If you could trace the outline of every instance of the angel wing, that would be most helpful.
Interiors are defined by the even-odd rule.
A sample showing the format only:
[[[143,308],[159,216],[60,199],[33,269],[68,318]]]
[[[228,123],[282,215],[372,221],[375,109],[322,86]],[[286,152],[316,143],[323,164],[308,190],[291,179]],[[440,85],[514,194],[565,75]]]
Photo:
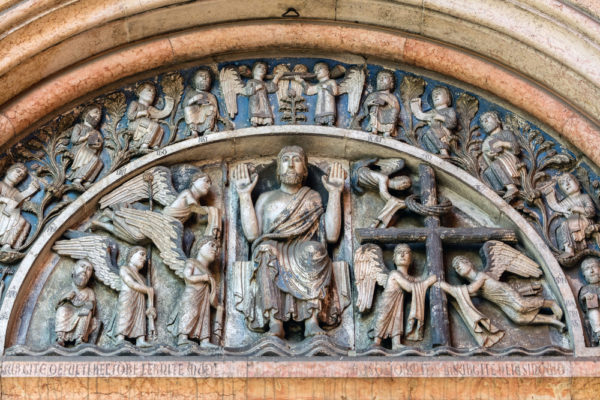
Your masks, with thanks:
[[[353,67],[348,70],[344,79],[340,84],[339,89],[339,94],[348,93],[348,111],[352,116],[356,115],[359,109],[360,103],[365,81],[365,71],[361,68]]]
[[[486,273],[498,280],[505,270],[525,278],[534,277],[538,278],[542,275],[542,271],[539,265],[519,251],[500,241],[491,240],[485,243],[481,250],[482,258],[486,259],[487,267]]]
[[[160,166],[152,168],[128,181],[107,195],[101,198],[100,205],[101,209],[117,204],[131,204],[137,201],[148,199],[152,193],[152,200],[166,207],[174,202],[178,194],[173,186],[171,172],[168,167]],[[144,174],[149,174],[153,177],[152,184],[152,189],[150,194],[148,182],[144,179]]]
[[[280,79],[277,85],[278,89],[276,93],[278,101],[279,103],[284,98],[288,97],[288,89],[290,81],[289,79]],[[280,64],[275,66],[273,70],[274,76],[277,72],[281,71],[285,72],[289,72],[289,68],[284,64]]]
[[[108,286],[117,291],[121,290],[123,283],[119,275],[113,270],[116,266],[112,264],[110,253],[112,248],[116,247],[114,241],[108,237],[97,235],[88,235],[66,240],[59,240],[54,244],[53,249],[60,255],[64,255],[69,256],[75,259],[84,259],[90,262],[94,269],[97,278]]]
[[[354,256],[354,268],[356,283],[358,294],[357,305],[360,313],[371,308],[376,282],[385,287],[387,279],[389,272],[385,266],[383,259],[382,251],[379,246],[372,244],[365,244],[357,249]]]
[[[229,116],[233,119],[238,112],[237,105],[237,95],[242,93],[244,86],[237,69],[233,67],[225,67],[220,72],[220,80],[221,88]]]
[[[183,271],[185,266],[186,256],[182,249],[183,225],[176,219],[162,214],[147,210],[141,210],[130,208],[123,208],[114,212],[116,216],[123,218],[126,223],[136,228],[153,242],[160,252],[160,256],[165,264],[174,271],[176,275],[183,279]]]

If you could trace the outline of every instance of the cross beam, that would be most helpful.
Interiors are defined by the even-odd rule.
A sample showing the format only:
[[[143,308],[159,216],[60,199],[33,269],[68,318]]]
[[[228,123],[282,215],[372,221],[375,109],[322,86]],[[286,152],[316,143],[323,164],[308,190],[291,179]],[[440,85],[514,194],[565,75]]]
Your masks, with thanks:
[[[370,242],[376,243],[425,242],[427,262],[427,271],[436,275],[438,281],[445,281],[445,274],[443,262],[443,243],[481,243],[490,240],[498,240],[506,242],[517,242],[515,231],[510,229],[480,227],[466,228],[458,228],[440,227],[440,217],[430,215],[425,217],[425,228],[362,228],[356,229],[356,237],[360,243]],[[449,326],[446,295],[439,287],[433,286],[430,290],[432,341],[433,346],[450,346]],[[428,206],[434,206],[438,204],[436,183],[433,169],[425,164],[420,164],[419,169],[421,192],[421,204]]]

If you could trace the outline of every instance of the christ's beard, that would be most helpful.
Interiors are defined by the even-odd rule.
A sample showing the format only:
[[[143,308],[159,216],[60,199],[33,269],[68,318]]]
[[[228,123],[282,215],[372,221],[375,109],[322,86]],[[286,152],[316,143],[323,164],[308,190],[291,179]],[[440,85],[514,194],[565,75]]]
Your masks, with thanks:
[[[289,171],[284,174],[280,175],[280,179],[281,183],[288,185],[296,185],[302,183],[302,176],[294,171]]]

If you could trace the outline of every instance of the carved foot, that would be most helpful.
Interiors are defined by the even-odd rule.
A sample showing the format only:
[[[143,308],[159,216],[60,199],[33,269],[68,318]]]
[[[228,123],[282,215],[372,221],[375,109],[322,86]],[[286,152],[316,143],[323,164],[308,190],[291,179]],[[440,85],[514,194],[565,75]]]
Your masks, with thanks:
[[[306,321],[305,325],[305,329],[304,333],[305,337],[311,337],[319,335],[326,335],[327,333],[322,329],[320,327],[317,322],[313,321],[313,319],[310,319]]]
[[[200,342],[200,347],[206,349],[214,349],[220,347],[216,345],[212,343],[211,343],[209,339],[205,339]]]
[[[268,334],[271,336],[275,336],[280,338],[283,339],[285,335],[285,333],[282,322],[278,320],[271,320],[269,324],[269,329]]]
[[[179,335],[177,345],[180,346],[190,345],[194,343],[192,341],[188,339],[187,335]]]
[[[517,194],[519,190],[518,189],[515,185],[508,185],[507,187],[507,191],[504,195],[503,198],[507,200],[512,198]]]
[[[138,337],[136,340],[136,346],[142,348],[146,348],[154,346],[150,343],[146,341],[144,337]]]

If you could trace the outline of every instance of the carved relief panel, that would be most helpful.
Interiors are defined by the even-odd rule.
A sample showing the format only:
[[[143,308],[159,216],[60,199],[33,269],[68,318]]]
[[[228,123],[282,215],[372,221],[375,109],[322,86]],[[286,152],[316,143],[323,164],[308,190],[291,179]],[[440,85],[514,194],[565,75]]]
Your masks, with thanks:
[[[569,354],[584,323],[589,345],[598,344],[594,265],[597,250],[595,171],[584,163],[574,170],[574,156],[529,122],[463,90],[401,71],[311,59],[279,59],[254,62],[230,62],[160,75],[99,98],[60,117],[11,150],[5,158],[2,260],[4,276],[23,268],[19,281],[28,280],[31,291],[4,302],[5,313],[23,313],[4,338],[10,354],[89,354],[376,355]]]

